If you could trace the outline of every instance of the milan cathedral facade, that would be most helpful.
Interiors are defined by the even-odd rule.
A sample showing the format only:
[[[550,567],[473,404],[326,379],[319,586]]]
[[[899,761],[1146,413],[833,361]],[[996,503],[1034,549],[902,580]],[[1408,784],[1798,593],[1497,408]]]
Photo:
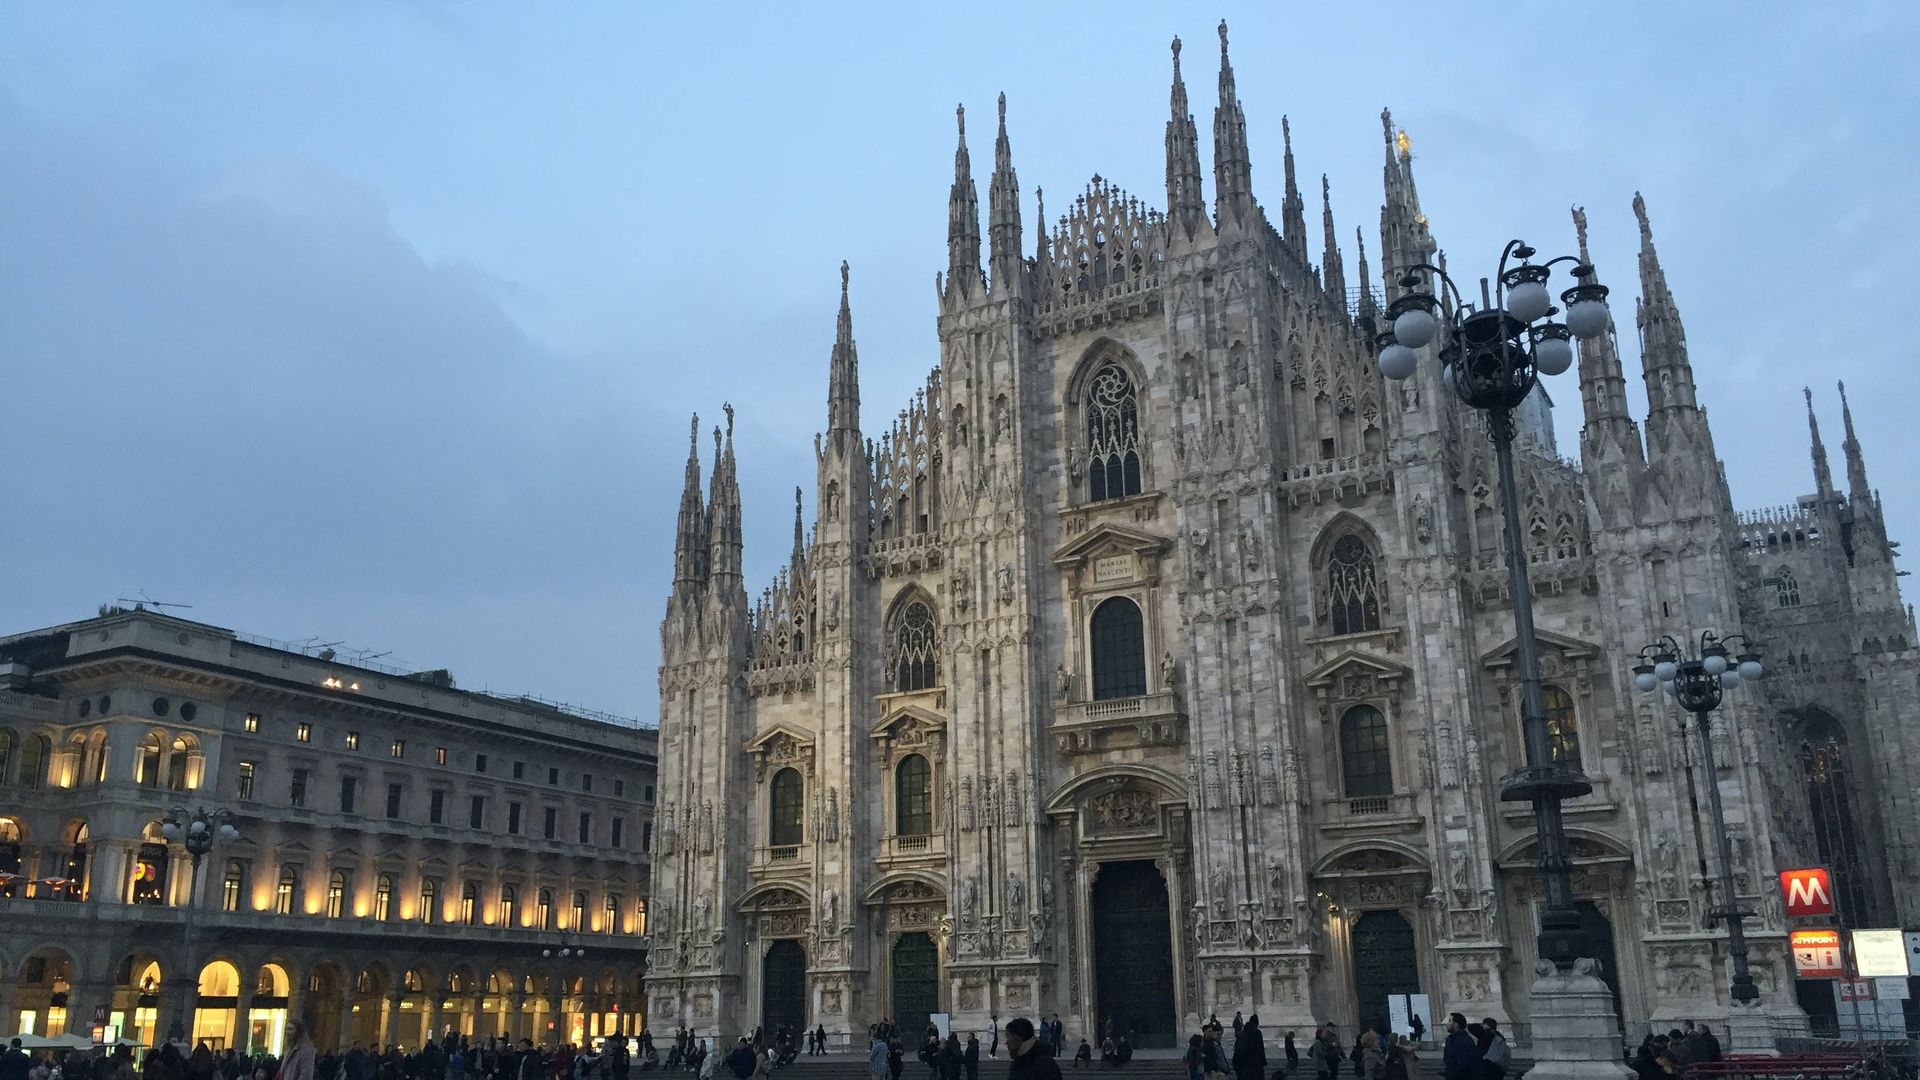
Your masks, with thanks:
[[[660,786],[648,995],[649,1023],[725,1035],[755,1023],[821,1025],[842,1040],[882,1016],[984,1030],[992,1017],[1058,1012],[1077,1036],[1111,1020],[1146,1044],[1169,1044],[1211,1012],[1258,1011],[1270,1030],[1383,1019],[1388,994],[1428,993],[1432,1008],[1526,1024],[1540,886],[1528,808],[1498,801],[1499,780],[1524,754],[1494,459],[1478,417],[1441,388],[1430,362],[1407,384],[1385,384],[1375,368],[1372,324],[1405,268],[1436,255],[1404,135],[1386,121],[1377,280],[1361,241],[1350,278],[1325,190],[1316,267],[1289,142],[1277,223],[1257,200],[1223,24],[1209,194],[1175,40],[1163,211],[1097,177],[1054,226],[1026,234],[1002,99],[983,227],[962,117],[950,202],[949,263],[938,281],[940,363],[904,411],[864,431],[845,266],[809,526],[797,500],[791,560],[754,600],[743,582],[741,508],[728,416],[704,491],[697,417],[680,507],[672,591],[662,628]],[[1644,205],[1635,199],[1641,239],[1635,321],[1648,415],[1631,413],[1616,334],[1580,346],[1581,464],[1557,456],[1544,393],[1523,409],[1519,481],[1554,752],[1590,776],[1594,792],[1566,805],[1577,897],[1626,1029],[1726,1014],[1727,940],[1705,914],[1716,904],[1712,839],[1692,809],[1708,784],[1720,785],[1765,1009],[1799,1015],[1775,871],[1830,864],[1853,925],[1920,926],[1920,841],[1920,666],[1877,496],[1847,413],[1843,480],[1831,474],[1811,404],[1813,492],[1782,508],[1742,513],[1732,504]],[[1695,734],[1665,696],[1635,693],[1631,671],[1644,644],[1705,629],[1767,643],[1770,678],[1729,694],[1713,725],[1719,775],[1704,773]]]

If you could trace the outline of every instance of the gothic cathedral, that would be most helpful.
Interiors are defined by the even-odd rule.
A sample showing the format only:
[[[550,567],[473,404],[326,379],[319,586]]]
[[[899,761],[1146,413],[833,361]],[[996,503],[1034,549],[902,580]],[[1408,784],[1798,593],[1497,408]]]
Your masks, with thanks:
[[[755,1024],[823,1025],[842,1046],[884,1015],[916,1031],[931,1013],[983,1032],[993,1017],[1059,1013],[1074,1036],[1112,1023],[1144,1045],[1172,1045],[1210,1012],[1258,1011],[1271,1031],[1383,1020],[1389,994],[1428,993],[1432,1009],[1525,1023],[1539,887],[1528,808],[1498,801],[1499,779],[1524,756],[1494,459],[1477,416],[1441,388],[1430,362],[1407,384],[1385,384],[1374,365],[1373,323],[1404,269],[1436,255],[1405,137],[1387,118],[1377,280],[1362,242],[1349,280],[1324,183],[1320,264],[1313,266],[1289,140],[1278,225],[1258,202],[1222,24],[1210,207],[1175,40],[1163,211],[1097,177],[1026,249],[1003,98],[982,225],[962,114],[939,304],[940,366],[877,438],[861,430],[858,367],[844,264],[810,528],[797,500],[791,560],[755,601],[746,592],[730,408],[704,496],[697,417],[679,512],[673,583],[662,628],[660,771],[646,1021],[727,1038]],[[1566,805],[1576,895],[1626,1028],[1726,1015],[1725,931],[1711,924],[1713,839],[1691,808],[1700,785],[1720,785],[1765,1008],[1799,1015],[1774,874],[1786,866],[1829,864],[1855,925],[1920,927],[1920,842],[1920,664],[1877,499],[1847,415],[1844,489],[1831,476],[1808,395],[1816,490],[1783,509],[1734,510],[1644,207],[1639,199],[1638,332],[1649,415],[1631,415],[1616,334],[1580,347],[1581,465],[1557,456],[1544,392],[1524,409],[1519,479],[1554,752],[1592,778],[1593,792]],[[1696,733],[1664,696],[1636,693],[1631,670],[1647,642],[1705,629],[1766,642],[1772,676],[1728,695],[1712,730],[1719,775],[1704,775]]]

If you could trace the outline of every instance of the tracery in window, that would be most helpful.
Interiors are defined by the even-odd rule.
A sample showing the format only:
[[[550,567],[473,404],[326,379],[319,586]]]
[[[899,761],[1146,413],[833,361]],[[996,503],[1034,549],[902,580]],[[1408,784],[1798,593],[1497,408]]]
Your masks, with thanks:
[[[1335,635],[1380,630],[1382,599],[1374,559],[1365,542],[1358,536],[1349,534],[1336,541],[1329,556],[1327,570],[1328,603],[1332,631]]]
[[[937,628],[930,608],[924,601],[915,600],[902,609],[890,640],[891,652],[889,667],[893,674],[894,690],[900,692],[925,690],[939,685]]]
[[[1800,594],[1795,576],[1791,568],[1781,567],[1776,573],[1774,582],[1777,608],[1799,607],[1801,601]]]
[[[1087,426],[1089,498],[1094,501],[1118,498],[1141,493],[1137,391],[1129,375],[1118,364],[1109,364],[1095,373],[1090,382],[1085,405]]]
[[[1542,699],[1553,761],[1575,772],[1582,770],[1577,717],[1572,697],[1561,687],[1549,685],[1542,689]]]

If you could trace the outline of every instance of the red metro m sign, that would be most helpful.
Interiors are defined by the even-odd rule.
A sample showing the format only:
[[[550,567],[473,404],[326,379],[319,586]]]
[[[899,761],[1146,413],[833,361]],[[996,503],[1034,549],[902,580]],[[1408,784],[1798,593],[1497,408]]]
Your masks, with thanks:
[[[1807,868],[1781,871],[1780,878],[1786,912],[1789,917],[1832,915],[1834,910],[1829,872],[1824,868]]]

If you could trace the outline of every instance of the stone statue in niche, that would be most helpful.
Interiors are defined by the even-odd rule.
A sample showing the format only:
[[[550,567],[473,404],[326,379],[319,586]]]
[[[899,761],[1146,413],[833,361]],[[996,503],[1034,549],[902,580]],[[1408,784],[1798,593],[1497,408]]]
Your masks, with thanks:
[[[1433,536],[1433,516],[1431,507],[1424,496],[1415,496],[1413,508],[1413,530],[1416,538],[1421,544],[1431,543]]]
[[[1677,849],[1670,836],[1663,832],[1656,832],[1653,838],[1653,859],[1661,895],[1668,897],[1679,895],[1679,857]]]
[[[1284,859],[1276,857],[1270,859],[1267,865],[1268,879],[1268,895],[1267,899],[1269,911],[1276,914],[1283,912],[1286,907],[1288,878]]]
[[[825,626],[830,630],[836,629],[839,623],[840,607],[840,596],[837,591],[830,594]]]
[[[964,925],[971,926],[979,909],[980,897],[980,881],[977,875],[967,877],[962,894],[962,920]]]
[[[1260,567],[1261,551],[1258,537],[1250,523],[1242,523],[1239,538],[1242,557],[1248,570],[1256,570]]]
[[[1075,443],[1070,445],[1067,451],[1067,468],[1070,479],[1077,489],[1084,476],[1085,461],[1081,449]]]
[[[1164,654],[1159,666],[1159,671],[1163,690],[1172,690],[1177,683],[1179,674],[1177,662],[1169,650]]]
[[[839,521],[840,513],[840,492],[837,484],[829,484],[827,489],[826,508],[826,520],[831,523]]]
[[[695,924],[696,928],[703,931],[709,929],[711,924],[711,897],[703,892],[694,899]]]
[[[826,810],[823,834],[826,841],[834,844],[839,838],[839,816],[837,800],[837,789],[829,786],[826,799]]]
[[[1006,897],[1009,911],[1018,911],[1022,909],[1025,900],[1024,883],[1019,873],[1010,871],[1007,876],[1006,887]]]
[[[999,601],[1003,605],[1011,603],[1014,597],[1014,571],[1011,566],[1003,565],[996,571]]]
[[[1225,921],[1231,917],[1231,895],[1228,877],[1224,869],[1217,867],[1212,872],[1210,878],[1214,917],[1218,921]]]
[[[1066,703],[1070,701],[1073,681],[1073,674],[1066,669],[1063,663],[1058,665],[1054,676],[1056,700],[1061,703]]]
[[[838,893],[831,885],[824,891],[823,902],[823,929],[828,933],[833,933],[838,927]]]
[[[954,607],[957,611],[964,612],[968,608],[970,601],[970,575],[967,569],[958,567],[950,577],[950,588]]]
[[[1054,893],[1052,879],[1050,874],[1042,874],[1037,882],[1037,898],[1039,910],[1044,913],[1051,913],[1053,906]]]

